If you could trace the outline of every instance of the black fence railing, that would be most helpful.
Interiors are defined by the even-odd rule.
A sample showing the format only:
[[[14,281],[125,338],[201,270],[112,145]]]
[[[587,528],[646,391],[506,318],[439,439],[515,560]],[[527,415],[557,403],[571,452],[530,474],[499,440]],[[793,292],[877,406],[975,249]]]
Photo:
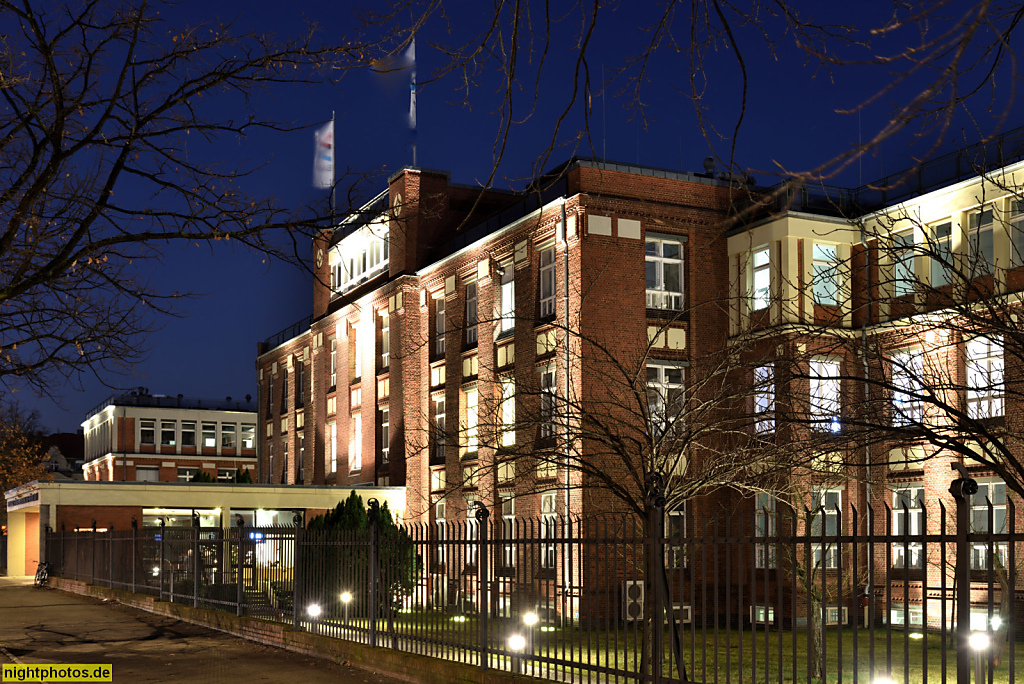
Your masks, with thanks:
[[[357,532],[312,531],[294,527],[174,528],[50,533],[46,553],[57,575],[179,602],[290,624],[294,629],[367,644],[561,681],[766,681],[909,682],[954,681],[960,655],[989,682],[1015,682],[1023,587],[1018,574],[1024,554],[1013,505],[973,508],[973,529],[957,534],[956,512],[944,507],[869,511],[852,508],[795,512],[761,509],[754,519],[668,516],[667,535],[660,515],[651,515],[646,526],[636,519],[485,518],[417,525],[371,527]],[[965,656],[969,631],[980,648]]]

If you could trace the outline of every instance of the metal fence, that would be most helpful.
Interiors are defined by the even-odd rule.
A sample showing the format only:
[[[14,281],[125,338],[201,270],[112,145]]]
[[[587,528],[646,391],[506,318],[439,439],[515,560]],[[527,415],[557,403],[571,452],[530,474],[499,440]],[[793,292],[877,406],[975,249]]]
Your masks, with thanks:
[[[297,630],[559,681],[880,682],[880,677],[903,682],[952,681],[978,669],[975,681],[1015,681],[1019,589],[1017,569],[1023,558],[1013,505],[972,507],[966,501],[954,511],[941,506],[859,511],[852,507],[794,511],[759,508],[755,516],[686,518],[653,511],[646,521],[620,517],[564,520],[556,517],[489,520],[485,515],[455,523],[396,526],[373,523],[361,532],[316,531],[299,528],[146,528],[123,531],[56,532],[49,535],[47,557],[61,576],[152,595],[166,600],[288,623]]]

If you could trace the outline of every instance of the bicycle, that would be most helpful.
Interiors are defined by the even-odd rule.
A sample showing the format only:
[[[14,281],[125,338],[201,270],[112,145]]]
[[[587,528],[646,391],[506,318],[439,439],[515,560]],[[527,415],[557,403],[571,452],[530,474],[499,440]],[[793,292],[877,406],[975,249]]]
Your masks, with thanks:
[[[41,561],[38,565],[34,580],[34,586],[41,588],[46,586],[48,581],[51,568],[50,564],[45,561]]]

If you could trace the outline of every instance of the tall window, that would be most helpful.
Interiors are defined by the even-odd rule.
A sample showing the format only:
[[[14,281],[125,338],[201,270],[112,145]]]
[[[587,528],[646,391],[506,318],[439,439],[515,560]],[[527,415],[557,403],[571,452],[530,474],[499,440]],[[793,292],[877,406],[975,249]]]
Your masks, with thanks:
[[[274,381],[274,374],[268,374],[266,397],[266,418],[269,419],[272,417],[273,409]]]
[[[176,446],[176,421],[161,420],[161,446],[168,446],[172,447]]]
[[[287,409],[289,387],[288,389],[288,374],[287,370],[282,370],[281,392],[280,413],[286,413]]]
[[[770,255],[769,247],[765,246],[752,251],[752,283],[751,293],[753,310],[765,309],[769,305],[771,292]]]
[[[445,352],[445,313],[446,305],[444,296],[442,292],[441,296],[434,300],[435,313],[434,320],[434,330],[435,336],[434,353],[438,356],[443,356]]]
[[[817,490],[814,494],[814,515],[812,522],[811,533],[812,537],[831,537],[840,535],[841,525],[842,495],[841,490],[835,489]],[[839,552],[838,543],[834,541],[827,541],[823,543],[816,543],[813,547],[813,562],[815,567],[827,569],[839,569]]]
[[[515,404],[516,399],[515,394],[515,383],[513,377],[509,376],[501,379],[501,399],[500,410],[501,432],[501,446],[507,446],[515,444],[516,435],[515,432],[516,421]]]
[[[775,388],[774,367],[773,363],[754,368],[754,396],[755,430],[758,434],[767,434],[775,431]]]
[[[539,275],[539,317],[544,319],[555,315],[555,290],[556,286],[555,257],[555,248],[551,246],[540,250],[539,257],[540,264]]]
[[[840,366],[838,362],[819,358],[811,360],[810,367],[810,419],[815,429],[836,432],[841,428],[839,419],[840,411]]]
[[[469,565],[475,566],[477,562],[477,558],[479,535],[479,522],[475,516],[476,511],[479,505],[478,500],[467,497],[466,502],[466,510],[467,520],[466,529],[465,562]]]
[[[971,533],[980,534],[1007,534],[1007,517],[1006,484],[998,479],[978,482],[978,492],[971,497]],[[972,542],[972,553],[971,568],[977,570],[989,569],[990,558],[988,540]],[[1001,567],[1005,568],[1007,563],[1007,542],[995,542],[991,545]],[[988,524],[991,515],[992,525]]]
[[[907,536],[907,541],[897,540],[892,545],[892,557],[893,567],[917,569],[923,568],[923,548],[919,536],[925,534],[924,525],[924,488],[919,485],[899,486],[893,490],[892,518],[893,522],[893,534],[901,538]]]
[[[812,253],[813,257],[812,262],[813,274],[812,287],[814,302],[820,305],[837,306],[839,302],[839,276],[837,250],[836,246],[832,245],[814,244]]]
[[[237,447],[236,438],[236,425],[228,423],[221,423],[221,446],[224,448],[229,448],[233,449]]]
[[[362,356],[361,341],[359,338],[357,323],[350,328],[349,340],[350,348],[350,355],[352,366],[352,378],[354,382],[361,378],[362,362]]]
[[[337,427],[336,423],[329,424],[327,452],[329,458],[330,472],[333,473],[337,472]]]
[[[503,270],[501,277],[500,291],[499,326],[499,335],[514,330],[515,322],[515,297],[514,264],[510,262],[502,266]]]
[[[336,338],[330,338],[330,388],[332,389],[336,387],[337,383],[337,342]]]
[[[465,436],[466,452],[470,453],[478,451],[479,447],[478,402],[478,391],[475,387],[467,390],[463,392],[466,410],[466,425]]]
[[[205,448],[215,448],[217,444],[216,438],[217,434],[217,422],[201,422],[202,438],[202,446]]]
[[[181,426],[181,445],[184,447],[196,447],[196,421],[182,421]],[[250,426],[253,430],[254,433],[255,426]]]
[[[500,504],[502,520],[502,538],[501,553],[502,567],[511,568],[515,566],[516,559],[515,532],[515,498],[511,495],[502,495],[500,498]]]
[[[556,414],[556,395],[555,366],[551,365],[542,369],[540,373],[541,404],[540,409],[540,439],[550,439],[555,436]]]
[[[645,245],[646,287],[646,307],[656,309],[679,310],[683,308],[683,248],[681,242],[673,240],[647,239]]]
[[[380,315],[381,327],[380,358],[381,358],[381,368],[389,368],[390,342],[390,318],[388,310],[383,310]]]
[[[297,483],[304,483],[304,464],[305,458],[304,435],[298,435],[297,438],[298,445],[297,466]]]
[[[1024,201],[1020,200],[1011,200],[1008,220],[1012,247],[1011,261],[1012,267],[1018,267],[1024,264]]]
[[[296,372],[295,405],[296,408],[303,408],[305,404],[305,365],[303,361],[296,361]]]
[[[446,401],[443,394],[434,397],[432,400],[432,424],[430,446],[431,457],[434,463],[444,463],[445,455],[446,433],[445,421],[446,419]]]
[[[767,540],[776,536],[776,497],[769,493],[762,492],[757,494],[755,505],[755,537],[764,538],[764,542],[755,544],[755,567],[761,569],[770,569],[776,567],[776,543]]]
[[[465,322],[466,330],[466,344],[471,346],[477,344],[478,306],[477,286],[476,282],[471,282],[466,284],[466,318]]]
[[[922,351],[917,349],[898,353],[893,356],[891,362],[893,391],[893,425],[907,425],[921,422],[923,418],[923,376],[924,368]]]
[[[156,421],[149,419],[140,419],[140,444],[145,445],[155,445]]]
[[[968,230],[970,273],[972,278],[991,273],[994,262],[993,225],[993,211],[990,206],[979,211],[972,212],[969,216],[969,232]]]
[[[555,492],[546,492],[541,494],[541,552],[540,564],[543,569],[555,568],[557,560],[557,548],[556,543],[547,541],[558,537],[556,506],[557,497]]]
[[[893,236],[893,253],[892,257],[893,267],[893,295],[898,297],[915,293],[916,280],[914,262],[915,264],[914,235],[913,231],[908,231]]]
[[[256,426],[252,424],[243,424],[241,427],[241,445],[243,449],[255,449],[255,432]]]
[[[652,427],[658,435],[662,434],[683,414],[684,386],[685,372],[683,366],[672,362],[648,360],[646,368],[648,409]]]
[[[677,507],[671,510],[666,510],[664,516],[664,527],[666,539],[665,550],[665,559],[666,567],[676,569],[686,567],[686,551],[684,539],[687,535],[685,501]]]
[[[354,413],[351,417],[350,430],[349,453],[349,470],[354,471],[361,470],[362,462],[361,413]]]
[[[951,280],[952,254],[952,245],[951,241],[952,231],[952,222],[946,222],[932,227],[931,250],[931,287],[939,287],[950,284]]]
[[[389,421],[389,407],[382,407],[380,413],[381,413],[380,436],[381,461],[384,466],[389,463],[390,428]]]
[[[436,501],[434,508],[436,533],[437,542],[437,559],[438,563],[443,564],[447,562],[447,546],[445,542],[447,538],[446,509],[446,503],[444,500]]]
[[[1004,360],[1001,336],[989,337],[975,337],[967,343],[966,365],[967,385],[967,403],[969,415],[973,418],[989,418],[1004,415]]]

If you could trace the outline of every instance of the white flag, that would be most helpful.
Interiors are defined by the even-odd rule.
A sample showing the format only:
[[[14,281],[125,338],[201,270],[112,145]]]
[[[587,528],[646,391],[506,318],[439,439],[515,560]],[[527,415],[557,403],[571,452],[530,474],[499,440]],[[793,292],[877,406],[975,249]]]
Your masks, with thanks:
[[[413,38],[405,56],[405,60],[407,64],[411,65],[410,90],[409,128],[415,133],[417,127],[416,96],[416,63],[415,38]]]
[[[334,122],[333,119],[315,132],[315,154],[313,174],[313,186],[321,189],[329,189],[333,187],[335,173],[334,164]]]

